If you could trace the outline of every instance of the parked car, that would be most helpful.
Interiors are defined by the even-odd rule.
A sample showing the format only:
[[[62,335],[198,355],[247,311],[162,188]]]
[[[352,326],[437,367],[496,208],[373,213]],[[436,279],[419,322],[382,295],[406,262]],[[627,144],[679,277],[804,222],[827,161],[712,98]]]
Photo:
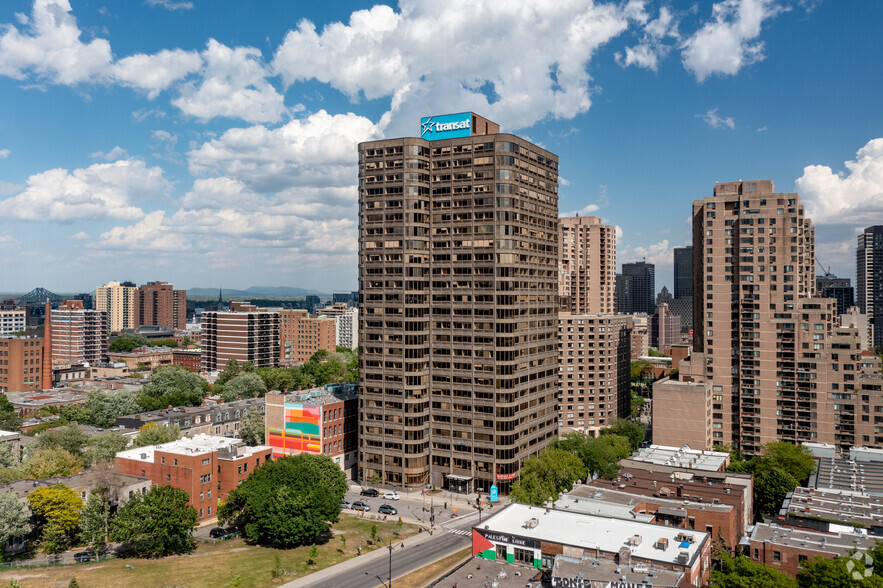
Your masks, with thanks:
[[[340,508],[343,509],[350,509],[352,508],[352,504],[348,501],[341,501],[340,504]]]
[[[353,502],[351,508],[354,510],[367,512],[370,511],[370,506],[366,503],[361,501]]]
[[[360,495],[364,496],[373,497],[377,497],[379,494],[378,490],[375,489],[365,488],[361,490]]]
[[[397,509],[388,504],[384,504],[379,507],[378,512],[382,514],[395,515],[397,514]]]
[[[386,493],[383,495],[383,499],[388,500],[392,500],[396,501],[400,499],[400,497],[397,493],[393,492],[389,492],[391,493]]]
[[[74,558],[75,562],[81,563],[91,561],[94,559],[94,556],[86,552],[79,552],[74,554]]]
[[[219,527],[211,529],[209,534],[210,538],[218,539],[222,539],[227,537],[230,533],[226,530]]]

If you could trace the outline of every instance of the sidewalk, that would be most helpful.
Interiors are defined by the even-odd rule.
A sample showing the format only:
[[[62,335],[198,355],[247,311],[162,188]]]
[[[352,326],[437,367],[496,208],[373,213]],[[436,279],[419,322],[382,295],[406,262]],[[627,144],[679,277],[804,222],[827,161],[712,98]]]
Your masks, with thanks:
[[[307,588],[313,584],[320,582],[340,573],[356,569],[363,566],[367,563],[380,559],[384,559],[388,557],[387,551],[382,545],[374,550],[332,566],[328,567],[282,585],[282,588]],[[421,532],[402,541],[406,548],[418,545],[432,539],[432,537],[426,530]]]

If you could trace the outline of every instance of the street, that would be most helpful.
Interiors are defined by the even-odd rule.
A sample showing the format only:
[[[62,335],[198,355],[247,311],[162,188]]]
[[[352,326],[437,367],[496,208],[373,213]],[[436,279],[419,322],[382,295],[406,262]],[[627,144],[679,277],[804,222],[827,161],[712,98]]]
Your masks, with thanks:
[[[420,543],[403,549],[396,544],[392,554],[392,578],[414,571],[436,560],[456,552],[470,545],[471,539],[469,535],[449,533],[437,534]],[[390,555],[384,546],[379,549],[384,552],[384,557],[380,557],[364,565],[344,570],[333,576],[311,585],[315,588],[337,588],[343,586],[380,586],[388,583]]]

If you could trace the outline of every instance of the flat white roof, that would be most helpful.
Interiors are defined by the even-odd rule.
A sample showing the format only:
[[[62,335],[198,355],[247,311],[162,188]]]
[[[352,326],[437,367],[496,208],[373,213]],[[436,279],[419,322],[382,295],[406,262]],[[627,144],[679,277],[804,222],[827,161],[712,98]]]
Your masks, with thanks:
[[[19,436],[20,434],[16,432],[12,432],[3,430],[0,430],[0,437],[2,437]]]
[[[729,454],[725,452],[706,451],[694,450],[687,445],[676,447],[657,445],[652,445],[638,451],[637,455],[632,455],[630,459],[641,462],[715,472],[720,471],[727,462]]]
[[[116,456],[122,458],[153,463],[155,450],[182,455],[199,455],[211,453],[234,444],[241,443],[240,439],[199,434],[192,437],[184,437],[178,440],[158,445],[128,449],[117,453]],[[261,447],[249,447],[252,451]]]
[[[486,531],[590,549],[598,549],[606,553],[618,553],[622,547],[630,547],[634,558],[692,567],[709,535],[705,532],[560,510],[514,503],[474,527],[480,532]],[[681,544],[676,538],[681,534],[693,536],[694,542]],[[682,550],[687,552],[687,563],[678,563],[677,559]],[[640,545],[630,545],[629,540],[636,535],[641,537]],[[660,549],[656,547],[658,539],[667,539],[667,547]],[[537,524],[532,526],[527,525],[531,519],[536,519]]]

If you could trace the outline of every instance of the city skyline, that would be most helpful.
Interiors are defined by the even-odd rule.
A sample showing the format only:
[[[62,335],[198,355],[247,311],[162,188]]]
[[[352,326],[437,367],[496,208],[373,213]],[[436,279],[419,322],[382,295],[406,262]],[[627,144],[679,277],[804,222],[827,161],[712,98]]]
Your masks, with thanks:
[[[855,236],[883,210],[883,139],[878,138],[883,116],[875,106],[883,84],[872,62],[882,43],[874,28],[883,11],[875,2],[847,12],[835,2],[752,0],[713,2],[533,3],[521,9],[490,2],[373,4],[352,2],[314,7],[267,1],[260,11],[246,11],[234,2],[141,2],[109,6],[66,0],[12,0],[0,8],[0,88],[9,105],[0,116],[0,251],[7,261],[2,290],[26,292],[38,284],[55,291],[91,291],[110,280],[166,280],[181,288],[281,284],[326,291],[355,289],[357,256],[357,145],[359,141],[418,135],[421,116],[471,110],[561,156],[560,214],[596,215],[617,228],[618,264],[646,259],[657,266],[657,287],[672,286],[672,248],[690,244],[689,206],[709,194],[708,186],[745,177],[771,178],[782,192],[797,191],[815,225],[819,259],[839,276],[855,278]],[[414,51],[416,39],[435,49],[431,52]]]

